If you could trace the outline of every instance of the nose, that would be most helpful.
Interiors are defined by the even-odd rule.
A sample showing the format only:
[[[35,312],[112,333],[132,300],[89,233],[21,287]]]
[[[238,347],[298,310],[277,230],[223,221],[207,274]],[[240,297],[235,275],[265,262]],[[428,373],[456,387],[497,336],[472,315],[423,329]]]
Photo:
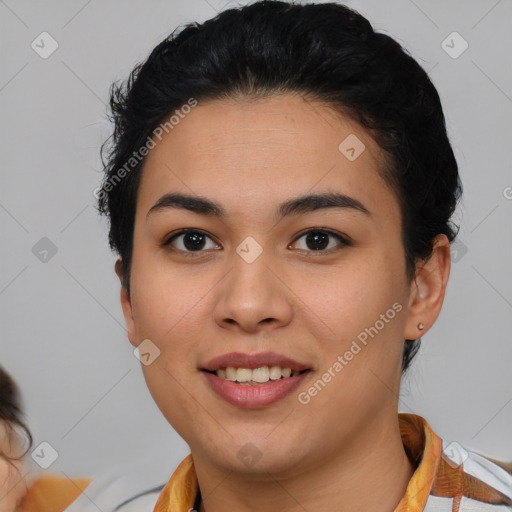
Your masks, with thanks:
[[[214,309],[214,318],[217,324],[223,328],[251,332],[274,329],[286,325],[291,321],[293,313],[292,299],[293,295],[280,275],[264,255],[265,251],[254,261],[249,263],[236,254],[233,258],[233,267],[219,284],[217,300]]]

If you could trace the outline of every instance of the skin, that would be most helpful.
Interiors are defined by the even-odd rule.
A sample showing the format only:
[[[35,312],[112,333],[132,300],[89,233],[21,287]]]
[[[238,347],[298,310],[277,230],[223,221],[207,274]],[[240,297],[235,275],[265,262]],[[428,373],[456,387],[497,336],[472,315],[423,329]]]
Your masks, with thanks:
[[[0,509],[3,512],[14,512],[18,504],[27,491],[27,483],[23,475],[25,468],[24,464],[22,460],[12,460],[10,464],[5,457],[17,457],[20,451],[19,443],[13,442],[9,437],[6,426],[0,421],[0,450],[5,456],[0,458]]]
[[[149,390],[164,416],[190,446],[203,499],[201,511],[218,512],[230,509],[244,511],[325,511],[394,510],[403,496],[414,469],[403,450],[397,416],[403,340],[417,338],[429,330],[441,310],[450,268],[449,240],[443,234],[437,237],[432,258],[418,264],[415,280],[407,281],[398,199],[378,173],[384,157],[366,129],[322,104],[289,93],[255,101],[244,99],[201,102],[150,151],[145,164],[137,200],[130,297],[122,285],[121,302],[130,342],[135,346],[148,338],[161,350],[160,356],[143,370]],[[313,369],[302,387],[279,402],[260,409],[240,409],[229,404],[215,394],[198,368],[215,356],[234,351],[254,353],[271,350],[308,364]],[[306,406],[298,402],[297,394],[308,389],[349,347],[358,334],[378,320],[395,302],[403,308]],[[329,191],[343,193],[363,203],[370,215],[348,208],[331,208],[296,214],[276,222],[274,211],[280,203],[301,195]],[[172,207],[147,214],[162,195],[171,191],[201,196],[219,202],[228,214],[223,220]],[[183,244],[184,236],[178,236],[171,246],[161,247],[169,235],[183,228],[199,228],[211,237],[199,254]],[[329,248],[315,252],[302,233],[324,227],[352,239],[347,246],[330,237]],[[337,147],[350,134],[355,134],[367,147],[355,161],[349,161]],[[254,238],[264,250],[254,262],[248,264],[235,250],[248,235]],[[249,468],[236,453],[249,442],[256,446],[262,457]],[[122,260],[117,260],[116,271],[122,282]]]

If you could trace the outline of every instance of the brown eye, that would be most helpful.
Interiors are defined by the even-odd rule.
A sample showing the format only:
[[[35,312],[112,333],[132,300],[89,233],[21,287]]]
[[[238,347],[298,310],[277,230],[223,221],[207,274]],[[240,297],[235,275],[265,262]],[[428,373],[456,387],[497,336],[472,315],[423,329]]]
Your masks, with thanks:
[[[221,248],[205,233],[198,230],[182,230],[166,240],[163,245],[166,246],[172,246],[172,248],[178,251],[189,252],[203,252],[203,249]]]
[[[301,250],[311,251],[328,252],[335,250],[341,247],[350,245],[349,241],[338,233],[326,230],[314,229],[302,234],[294,243],[296,244],[299,240],[304,239],[303,247],[297,247]],[[334,238],[335,243],[331,243]]]

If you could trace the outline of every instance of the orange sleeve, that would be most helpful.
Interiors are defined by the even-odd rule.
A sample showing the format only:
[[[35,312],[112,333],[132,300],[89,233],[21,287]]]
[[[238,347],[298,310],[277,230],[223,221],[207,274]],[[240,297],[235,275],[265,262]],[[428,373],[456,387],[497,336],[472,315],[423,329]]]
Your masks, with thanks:
[[[40,476],[33,484],[23,498],[16,512],[63,512],[82,493],[92,480],[92,478],[71,479],[55,476]]]

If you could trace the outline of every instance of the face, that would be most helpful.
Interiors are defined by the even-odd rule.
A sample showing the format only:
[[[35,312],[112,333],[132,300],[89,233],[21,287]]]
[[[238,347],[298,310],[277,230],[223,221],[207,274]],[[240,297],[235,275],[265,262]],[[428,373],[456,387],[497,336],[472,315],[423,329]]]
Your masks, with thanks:
[[[11,464],[4,458],[0,456],[0,510],[7,512],[15,511],[17,505],[27,490],[23,476],[23,462],[14,459]],[[13,440],[9,438],[8,432],[6,427],[0,420],[0,450],[6,457],[18,455],[19,450],[18,446],[13,447]]]
[[[417,324],[417,300],[428,297],[428,287],[408,283],[401,234],[401,215],[397,198],[378,172],[384,158],[367,130],[324,105],[289,94],[256,101],[228,100],[200,103],[149,152],[138,192],[129,298],[124,289],[121,296],[130,342],[135,346],[150,339],[147,361],[155,360],[142,367],[149,390],[164,416],[189,445],[194,455],[219,467],[243,471],[294,472],[318,465],[354,446],[384,423],[395,422],[404,338],[414,338],[413,325]],[[230,366],[248,369],[266,364],[308,371],[264,384],[238,384],[204,371]],[[184,208],[163,195],[182,194],[214,202],[218,209]],[[318,200],[294,201],[305,196],[331,194],[331,202]],[[249,375],[252,380],[269,378],[264,369]],[[239,359],[215,359],[234,352],[241,354]],[[426,332],[432,319],[422,317]],[[249,356],[272,352],[258,359]],[[235,373],[243,381],[248,373]]]

